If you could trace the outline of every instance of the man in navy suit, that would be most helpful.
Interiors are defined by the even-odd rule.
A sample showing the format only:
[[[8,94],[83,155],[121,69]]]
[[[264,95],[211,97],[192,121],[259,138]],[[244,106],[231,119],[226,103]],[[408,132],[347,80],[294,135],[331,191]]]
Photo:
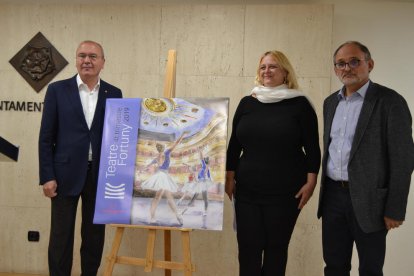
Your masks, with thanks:
[[[101,45],[92,41],[83,41],[78,47],[76,53],[76,65],[78,74],[72,78],[56,82],[49,85],[45,96],[39,139],[39,161],[40,181],[45,196],[51,198],[51,226],[48,252],[49,270],[51,276],[70,276],[72,267],[75,219],[79,198],[82,198],[82,221],[81,232],[82,242],[80,251],[81,255],[81,270],[83,276],[96,275],[100,265],[104,243],[105,225],[94,225],[93,221],[97,184],[106,98],[122,98],[121,90],[101,80],[99,74],[105,63],[104,52]]]
[[[367,47],[356,41],[350,41],[341,45],[334,53],[334,69],[337,76],[344,85],[342,89],[330,95],[324,102],[324,152],[318,217],[322,217],[323,254],[325,263],[325,276],[350,276],[353,243],[356,244],[359,260],[359,276],[382,276],[386,247],[386,236],[388,231],[401,225],[404,221],[411,178],[414,165],[414,146],[412,136],[412,118],[407,104],[403,97],[393,90],[375,83],[368,78],[374,66],[374,62]]]

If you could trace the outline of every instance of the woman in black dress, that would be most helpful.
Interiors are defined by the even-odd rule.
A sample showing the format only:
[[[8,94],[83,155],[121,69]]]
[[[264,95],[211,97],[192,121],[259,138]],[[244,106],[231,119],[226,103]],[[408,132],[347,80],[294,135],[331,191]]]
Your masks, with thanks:
[[[278,51],[270,51],[263,54],[260,59],[256,77],[256,86],[250,95],[241,99],[234,116],[232,132],[227,153],[226,192],[230,199],[235,198],[235,202],[240,276],[281,276],[285,274],[289,241],[300,211],[311,197],[315,187],[320,164],[320,154],[317,117],[312,105],[304,94],[297,90],[298,86],[294,70],[286,56]]]

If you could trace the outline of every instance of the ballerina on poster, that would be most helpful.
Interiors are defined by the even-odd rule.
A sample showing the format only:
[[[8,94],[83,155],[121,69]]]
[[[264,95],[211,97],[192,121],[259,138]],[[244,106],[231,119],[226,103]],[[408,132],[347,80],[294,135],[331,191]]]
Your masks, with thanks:
[[[178,186],[173,179],[169,174],[170,156],[172,152],[175,148],[180,142],[184,136],[185,132],[178,138],[171,147],[166,150],[164,145],[159,143],[156,144],[156,148],[158,152],[157,157],[149,165],[155,165],[155,173],[142,183],[141,188],[144,190],[151,190],[156,192],[155,196],[152,200],[150,210],[150,218],[149,223],[154,224],[158,222],[155,218],[155,212],[157,208],[160,201],[164,194],[169,206],[173,212],[176,217],[179,224],[182,225],[183,223],[182,216],[177,211],[176,205],[174,200],[172,194],[178,191]]]
[[[131,213],[131,224],[136,224],[218,230],[222,229],[224,189],[225,160],[227,125],[227,119],[228,99],[221,98],[207,99],[195,98],[183,100],[178,98],[170,99],[163,98],[157,99],[150,98],[142,100],[141,109],[141,117],[138,138],[134,191]],[[189,195],[188,201],[184,198]]]
[[[208,206],[208,190],[214,183],[209,167],[209,157],[204,157],[201,148],[199,152],[200,158],[201,168],[197,174],[197,178],[194,177],[194,168],[192,174],[190,174],[189,182],[186,183],[182,189],[183,194],[176,205],[183,205],[183,201],[187,197],[191,198],[188,203],[187,203],[181,213],[184,214],[189,208],[194,206],[194,200],[201,194],[204,204],[203,216],[207,216]]]

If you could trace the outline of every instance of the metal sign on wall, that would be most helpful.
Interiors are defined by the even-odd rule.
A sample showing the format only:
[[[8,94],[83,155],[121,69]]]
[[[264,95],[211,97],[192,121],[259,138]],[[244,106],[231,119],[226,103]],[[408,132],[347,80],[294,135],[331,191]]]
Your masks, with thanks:
[[[65,59],[46,38],[41,32],[38,32],[20,51],[16,53],[14,57],[9,61],[11,64],[17,71],[31,86],[37,93],[54,78],[68,63]]]

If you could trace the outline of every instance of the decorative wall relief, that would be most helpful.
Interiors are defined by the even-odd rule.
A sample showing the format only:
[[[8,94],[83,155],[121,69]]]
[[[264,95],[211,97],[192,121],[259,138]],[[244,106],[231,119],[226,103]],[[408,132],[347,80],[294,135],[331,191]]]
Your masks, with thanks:
[[[31,86],[37,93],[54,78],[68,63],[65,59],[45,37],[40,31],[8,62],[17,70],[17,71]]]

